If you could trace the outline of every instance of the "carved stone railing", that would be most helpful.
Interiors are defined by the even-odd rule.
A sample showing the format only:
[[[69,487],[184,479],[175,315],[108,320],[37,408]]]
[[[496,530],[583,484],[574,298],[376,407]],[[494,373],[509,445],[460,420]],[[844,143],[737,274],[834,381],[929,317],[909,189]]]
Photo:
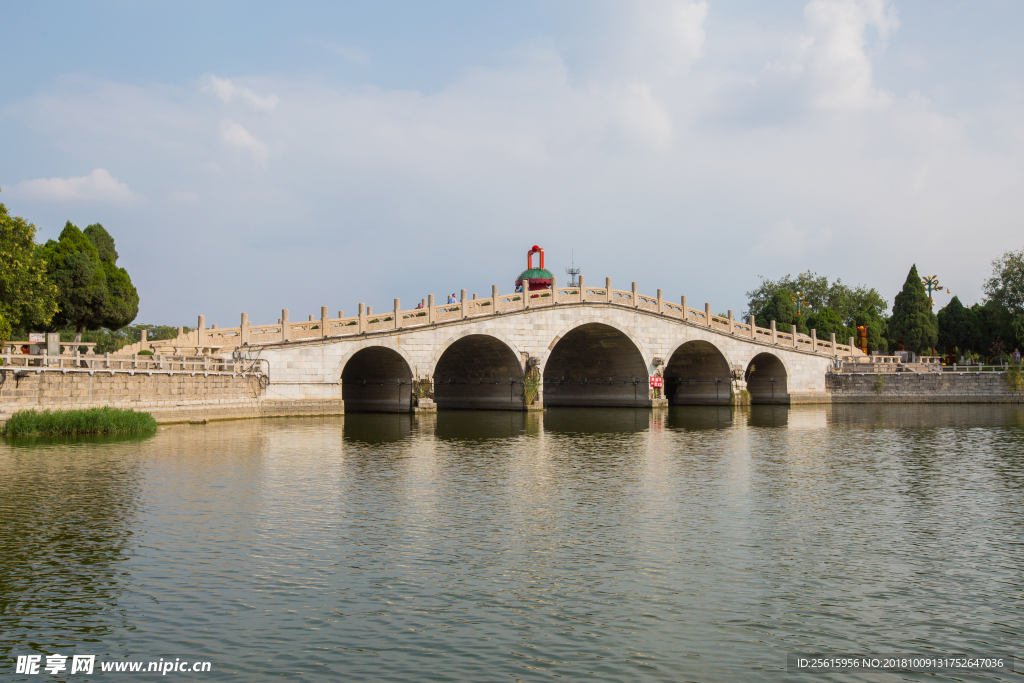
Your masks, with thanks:
[[[80,353],[55,355],[6,352],[0,355],[2,362],[0,371],[20,373],[29,372],[68,372],[148,374],[266,374],[266,361],[259,359],[224,358],[207,355],[194,356],[186,355],[150,355],[146,354],[116,355],[106,353],[102,355]]]
[[[678,304],[664,300],[660,289],[655,296],[640,294],[634,282],[630,290],[614,290],[608,277],[602,287],[587,286],[581,277],[577,287],[559,287],[554,279],[550,288],[499,295],[497,286],[492,286],[491,297],[467,298],[466,290],[462,290],[460,300],[454,303],[436,303],[432,294],[417,308],[402,310],[398,299],[391,310],[375,313],[361,302],[357,315],[346,317],[340,311],[337,318],[329,318],[326,307],[321,308],[321,318],[295,322],[289,320],[289,311],[285,309],[276,325],[249,325],[247,314],[242,313],[240,326],[232,328],[205,328],[205,316],[199,316],[197,329],[171,340],[141,342],[121,349],[115,356],[135,354],[144,349],[169,350],[175,353],[192,352],[198,355],[223,355],[240,346],[372,334],[513,313],[538,308],[567,305],[601,305],[629,308],[677,320],[688,325],[705,328],[720,334],[747,339],[756,343],[830,356],[854,356],[863,354],[851,344],[836,343],[833,335],[827,340],[817,338],[813,329],[811,335],[798,334],[794,325],[788,330],[777,330],[774,321],[769,329],[756,326],[752,316],[745,320],[735,320],[731,310],[725,316],[712,314],[710,303],[702,309],[689,308],[685,295]]]

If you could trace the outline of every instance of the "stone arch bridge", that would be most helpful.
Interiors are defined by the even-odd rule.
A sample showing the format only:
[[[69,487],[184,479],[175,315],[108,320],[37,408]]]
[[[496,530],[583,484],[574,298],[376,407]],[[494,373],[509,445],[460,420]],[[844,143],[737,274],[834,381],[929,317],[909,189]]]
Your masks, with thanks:
[[[319,319],[291,322],[286,310],[276,325],[251,326],[244,313],[239,328],[206,329],[202,321],[185,343],[259,359],[268,370],[267,399],[343,399],[346,411],[408,411],[418,404],[444,408],[524,410],[530,405],[619,406],[813,402],[826,400],[825,375],[835,359],[862,354],[851,345],[790,330],[757,327],[752,317],[745,321],[712,314],[709,303],[702,309],[688,308],[685,296],[679,304],[637,293],[635,282],[631,291],[583,285],[576,287],[557,287],[500,296],[494,286],[489,298],[467,298],[464,290],[458,303],[435,305],[432,296],[416,309],[402,310],[397,299],[392,310],[375,314],[361,303],[357,316],[329,318],[325,307]]]

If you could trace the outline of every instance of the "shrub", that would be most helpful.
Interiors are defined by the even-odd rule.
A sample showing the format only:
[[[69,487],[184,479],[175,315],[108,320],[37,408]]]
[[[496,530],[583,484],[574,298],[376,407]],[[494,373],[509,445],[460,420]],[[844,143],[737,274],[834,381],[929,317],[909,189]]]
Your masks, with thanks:
[[[7,423],[4,432],[8,437],[92,434],[115,434],[148,433],[156,430],[156,422],[150,413],[104,407],[95,409],[54,411],[19,411],[13,414]]]
[[[144,349],[145,350],[140,350],[137,355],[149,355],[149,356],[153,355],[153,351],[152,350]]]
[[[1022,374],[1022,366],[1020,362],[1017,362],[1010,365],[1007,371],[1006,378],[1011,390],[1016,392],[1024,390],[1024,374]]]

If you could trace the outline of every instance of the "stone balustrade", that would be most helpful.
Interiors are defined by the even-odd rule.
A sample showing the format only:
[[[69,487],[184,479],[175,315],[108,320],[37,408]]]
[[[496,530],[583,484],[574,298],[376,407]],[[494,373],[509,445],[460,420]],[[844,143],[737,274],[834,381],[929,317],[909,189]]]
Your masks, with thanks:
[[[395,299],[392,309],[374,315],[372,308],[360,303],[357,315],[329,318],[327,308],[322,306],[319,319],[310,316],[306,321],[291,321],[289,310],[285,309],[277,323],[269,325],[250,325],[247,313],[242,313],[240,326],[229,328],[206,328],[204,316],[199,316],[197,329],[172,340],[140,342],[126,347],[114,355],[134,354],[145,349],[191,348],[200,354],[222,354],[241,346],[391,332],[395,330],[457,322],[465,319],[504,315],[541,307],[579,305],[611,306],[636,309],[645,313],[678,320],[686,324],[704,327],[721,334],[744,338],[769,345],[790,347],[800,351],[830,356],[862,354],[849,338],[849,344],[837,343],[833,335],[829,340],[818,339],[813,329],[811,335],[798,334],[794,325],[789,331],[778,331],[773,322],[770,328],[757,327],[752,316],[745,321],[734,319],[731,310],[726,316],[712,315],[710,303],[702,309],[690,308],[684,295],[678,304],[664,299],[660,289],[655,296],[640,294],[634,282],[630,291],[612,289],[609,277],[602,286],[588,286],[581,275],[578,287],[559,287],[555,279],[549,288],[501,295],[494,285],[490,297],[467,299],[466,290],[462,290],[460,302],[436,304],[433,295],[428,296],[425,307],[402,310],[399,299]]]

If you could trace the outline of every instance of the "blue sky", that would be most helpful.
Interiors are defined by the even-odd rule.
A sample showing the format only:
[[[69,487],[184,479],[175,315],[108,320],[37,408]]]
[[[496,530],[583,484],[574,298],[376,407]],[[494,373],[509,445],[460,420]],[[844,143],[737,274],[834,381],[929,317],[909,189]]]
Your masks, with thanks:
[[[273,322],[286,307],[294,320],[328,307],[353,313],[360,300],[384,310],[399,296],[407,308],[429,293],[509,291],[531,244],[542,244],[557,276],[573,256],[588,278],[652,292],[740,312],[761,275],[773,278],[807,269],[879,288],[891,302],[912,262],[969,302],[977,301],[992,257],[1024,245],[1024,94],[1021,2],[826,0],[764,2],[679,1],[632,3],[177,3],[173,9],[140,3],[4,3],[3,87],[0,91],[0,201],[39,226],[40,238],[56,237],[65,221],[105,224],[143,298],[138,322],[190,324],[200,312],[221,326],[234,325],[243,309],[255,322]]]

